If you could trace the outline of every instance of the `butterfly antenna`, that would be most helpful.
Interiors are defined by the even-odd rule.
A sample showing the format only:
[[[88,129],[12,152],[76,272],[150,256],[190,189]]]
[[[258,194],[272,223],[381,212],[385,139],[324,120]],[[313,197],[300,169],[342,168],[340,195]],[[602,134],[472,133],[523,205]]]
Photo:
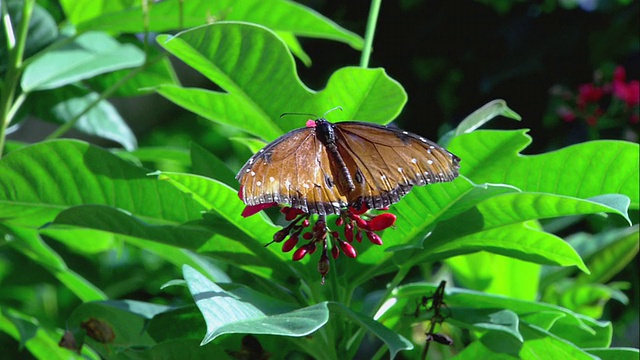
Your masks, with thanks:
[[[318,117],[316,114],[308,113],[288,112],[290,113],[284,113],[280,115],[280,118],[282,118],[286,116],[296,115],[307,116],[311,116],[315,118],[316,119],[318,119]]]
[[[343,108],[340,106],[336,106],[338,107],[335,107],[327,111],[323,114],[323,118],[326,118],[326,115],[329,113],[339,109],[341,111],[343,111]]]

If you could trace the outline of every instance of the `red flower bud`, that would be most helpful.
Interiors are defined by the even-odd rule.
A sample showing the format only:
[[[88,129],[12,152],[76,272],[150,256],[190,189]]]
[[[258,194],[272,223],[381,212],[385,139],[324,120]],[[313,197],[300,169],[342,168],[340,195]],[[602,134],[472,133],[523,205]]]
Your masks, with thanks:
[[[315,253],[315,252],[317,248],[317,247],[315,242],[309,243],[306,245],[305,245],[308,249],[308,253],[311,254]]]
[[[306,245],[299,248],[293,253],[293,258],[292,256],[293,261],[298,261],[302,259],[308,252]]]
[[[304,213],[302,210],[298,209],[290,208],[288,212],[286,213],[285,218],[286,221],[290,221],[294,220],[297,216]]]
[[[299,239],[297,234],[294,234],[283,244],[282,249],[283,252],[288,252],[292,250],[297,244]]]
[[[353,207],[349,207],[349,213],[355,215],[360,215],[365,213],[369,210],[366,204],[363,203],[359,209],[357,209]]]
[[[308,240],[312,239],[313,235],[311,232],[307,232],[303,234],[303,238],[306,240]]]
[[[247,217],[251,216],[259,212],[264,209],[277,205],[278,204],[274,202],[272,203],[268,203],[249,206],[246,206],[243,211],[241,215],[246,218]]]
[[[338,247],[337,246],[333,246],[331,250],[332,257],[335,259],[337,259],[339,255],[340,252]]]
[[[342,226],[344,222],[344,219],[342,217],[338,217],[335,222],[336,225],[338,226]]]
[[[371,231],[367,231],[367,236],[372,243],[376,245],[381,245],[383,244],[382,239],[378,235]]]
[[[350,244],[346,242],[342,241],[339,242],[340,247],[347,257],[354,258],[357,256],[357,253],[354,247]]]
[[[354,236],[353,229],[353,225],[349,223],[348,222],[345,226],[345,230],[344,231],[346,240],[351,243],[353,240]]]
[[[372,231],[380,231],[386,229],[390,227],[394,224],[396,220],[396,215],[389,213],[384,213],[379,215],[378,215],[373,218],[369,221],[369,226]]]
[[[330,262],[328,257],[326,251],[324,251],[320,258],[319,262],[318,263],[318,270],[320,274],[321,274],[323,278],[329,272],[330,266]]]
[[[337,239],[338,237],[339,239],[339,232],[337,231],[332,231],[331,234],[333,237]]]
[[[359,217],[357,217],[354,219],[358,228],[365,230],[370,230],[369,223],[369,222]]]
[[[280,242],[288,235],[289,229],[287,228],[280,230],[274,234],[273,238],[273,242]]]
[[[310,223],[308,219],[304,219],[302,223],[302,227],[307,227],[311,224]]]
[[[356,241],[359,243],[361,242],[363,238],[362,233],[360,230],[358,230],[355,236]]]

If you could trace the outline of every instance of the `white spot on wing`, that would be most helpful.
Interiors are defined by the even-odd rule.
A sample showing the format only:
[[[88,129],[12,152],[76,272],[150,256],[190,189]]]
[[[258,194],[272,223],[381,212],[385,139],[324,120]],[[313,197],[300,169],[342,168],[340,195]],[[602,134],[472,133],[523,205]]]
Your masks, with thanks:
[[[416,158],[412,158],[411,161],[412,163],[417,164],[417,159]]]
[[[257,186],[261,186],[262,184],[262,182],[261,181],[257,181],[256,184]]]
[[[274,177],[270,177],[269,180],[272,184],[275,180]]]
[[[256,175],[257,174],[253,171],[251,171],[251,175],[252,177]]]
[[[402,167],[398,167],[398,170],[401,174],[403,172],[403,168]]]
[[[428,160],[427,162],[429,165],[433,164],[433,161],[432,160]]]

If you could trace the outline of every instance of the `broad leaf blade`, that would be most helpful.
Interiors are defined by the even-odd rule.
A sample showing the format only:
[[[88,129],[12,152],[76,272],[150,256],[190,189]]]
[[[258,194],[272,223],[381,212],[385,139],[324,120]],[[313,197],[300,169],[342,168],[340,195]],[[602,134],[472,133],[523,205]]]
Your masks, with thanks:
[[[213,21],[244,21],[263,25],[271,29],[300,36],[329,39],[346,43],[359,50],[362,46],[364,41],[358,35],[341,27],[331,20],[312,10],[292,1],[280,0],[222,0],[213,2],[204,0],[191,0],[187,2],[175,0],[169,0],[149,5],[147,15],[149,19],[147,28],[141,16],[143,9],[137,2],[134,6],[124,7],[90,15],[74,16],[73,20],[81,31],[92,30],[102,30],[110,32],[140,33],[148,31],[153,32],[163,32],[178,29],[190,28],[211,23]],[[65,1],[65,9],[69,12],[75,12],[81,8],[81,3]]]
[[[176,225],[203,218],[201,213],[204,209],[189,197],[168,184],[149,177],[146,170],[134,166],[107,151],[80,141],[68,140],[57,140],[37,144],[14,151],[0,160],[0,217],[6,221],[23,226],[39,227],[53,220],[59,212],[70,207],[85,204],[100,204],[122,209],[138,216],[145,221]]]
[[[95,32],[88,32],[77,37],[72,43],[46,53],[28,65],[21,80],[22,91],[28,92],[39,90],[44,90],[56,88],[112,71],[143,65],[145,57],[143,51],[130,44],[120,44],[111,37],[103,33]]]
[[[224,290],[188,266],[184,266],[183,270],[185,279],[191,293],[207,324],[207,334],[201,344],[206,344],[221,335],[229,333],[241,333],[264,334],[299,337],[307,335],[315,331],[325,324],[329,318],[329,312],[325,303],[318,304],[310,307],[279,314],[267,314],[251,304]]]
[[[639,192],[639,145],[628,142],[607,140],[588,142],[567,147],[556,151],[538,155],[522,155],[518,153],[532,141],[523,130],[519,131],[477,131],[459,136],[452,140],[449,149],[461,158],[461,173],[476,183],[508,183],[524,191],[552,193],[586,199],[605,194],[623,194],[631,199],[630,207],[637,210],[640,206]]]
[[[351,119],[382,123],[388,122],[398,115],[406,100],[406,94],[399,84],[387,76],[382,69],[344,68],[334,73],[325,89],[319,92],[312,91],[302,84],[296,73],[293,58],[282,41],[272,32],[260,26],[243,23],[217,23],[181,33],[174,37],[162,35],[157,38],[160,45],[198,71],[222,88],[226,93],[197,89],[187,89],[174,86],[161,86],[157,91],[172,101],[199,115],[211,120],[236,127],[266,140],[273,140],[287,131],[300,126],[301,122],[278,118],[284,112],[300,111],[321,114],[338,105],[342,106],[344,113],[332,112],[331,117],[338,119]]]

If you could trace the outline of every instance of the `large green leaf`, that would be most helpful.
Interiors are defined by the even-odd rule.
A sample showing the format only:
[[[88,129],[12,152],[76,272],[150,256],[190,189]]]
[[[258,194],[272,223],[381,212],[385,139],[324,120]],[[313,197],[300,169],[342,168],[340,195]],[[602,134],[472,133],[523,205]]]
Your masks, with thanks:
[[[287,131],[300,126],[301,122],[291,118],[279,119],[283,112],[308,112],[320,115],[336,106],[342,106],[345,112],[334,112],[330,115],[337,119],[356,119],[382,123],[388,122],[398,115],[406,100],[406,94],[400,85],[388,77],[382,69],[343,68],[332,75],[325,89],[319,92],[308,89],[297,76],[293,58],[282,41],[272,32],[264,27],[243,23],[218,23],[184,32],[174,37],[163,35],[156,38],[160,45],[208,78],[226,92],[219,92],[201,89],[189,89],[167,85],[157,88],[160,94],[191,111],[208,119],[239,128],[268,141],[273,140]]]
[[[23,91],[28,92],[56,88],[112,71],[139,66],[143,64],[145,59],[144,53],[138,47],[128,44],[121,44],[106,34],[98,32],[88,32],[77,37],[69,44],[47,52],[27,66],[21,79],[21,84]]]
[[[571,146],[555,151],[538,155],[523,155],[519,154],[531,141],[523,129],[518,131],[477,131],[459,136],[452,140],[449,149],[461,158],[461,173],[476,183],[505,183],[515,186],[524,191],[552,193],[586,199],[605,194],[624,194],[631,199],[631,209],[640,208],[639,189],[639,149],[638,144],[622,141],[605,140],[588,142]]]
[[[194,27],[211,23],[215,21],[244,21],[263,25],[275,31],[294,34],[300,36],[329,39],[344,42],[355,48],[361,48],[364,42],[359,36],[341,27],[329,19],[308,8],[294,2],[285,0],[222,0],[218,1],[196,0],[185,1],[171,0],[148,4],[148,28],[142,18],[143,9],[139,2],[133,2],[114,4],[110,1],[95,1],[90,4],[65,0],[61,2],[70,19],[80,31],[93,30],[101,30],[111,32],[140,33],[145,31],[160,32]]]
[[[137,141],[132,131],[113,105],[106,100],[99,98],[99,94],[75,85],[70,85],[48,91],[40,92],[29,97],[25,105],[28,112],[43,120],[61,124],[68,122],[83,113],[74,125],[76,129],[85,133],[114,141],[120,144],[127,150],[134,150],[137,146]]]
[[[5,333],[13,338],[28,350],[31,356],[40,359],[64,360],[77,359],[100,359],[97,355],[88,351],[83,351],[82,355],[58,345],[60,338],[60,334],[47,329],[34,318],[30,315],[24,314],[3,305],[0,309],[0,332]]]
[[[207,334],[201,343],[206,344],[222,334],[236,333],[266,334],[298,337],[307,335],[315,331],[325,324],[329,318],[329,313],[326,303],[317,304],[313,306],[284,313],[268,314],[255,306],[231,293],[227,292],[188,266],[184,266],[183,270],[185,279],[191,293],[207,324]]]
[[[345,316],[376,336],[385,343],[389,350],[390,358],[393,359],[400,350],[409,350],[413,349],[413,344],[408,340],[402,336],[394,332],[368,316],[356,312],[342,304],[335,302],[331,302],[329,305],[329,309],[338,316]]]
[[[0,160],[0,219],[15,225],[34,227],[39,227],[53,220],[59,212],[74,206],[86,204],[99,204],[119,208],[136,215],[145,221],[156,224],[172,224],[176,225],[202,218],[201,212],[203,208],[188,196],[177,190],[171,185],[148,176],[146,170],[134,166],[107,151],[80,141],[68,140],[59,140],[40,143],[14,151]]]

